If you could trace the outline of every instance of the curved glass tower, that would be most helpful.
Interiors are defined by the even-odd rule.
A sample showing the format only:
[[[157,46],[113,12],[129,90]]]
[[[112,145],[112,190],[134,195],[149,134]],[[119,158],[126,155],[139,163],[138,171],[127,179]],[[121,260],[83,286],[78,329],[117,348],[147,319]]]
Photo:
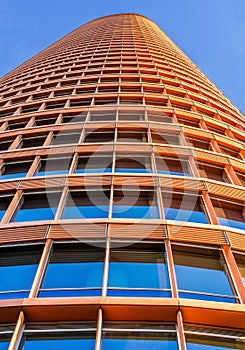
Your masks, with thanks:
[[[121,14],[101,18],[88,23],[75,30],[0,79],[0,216],[0,349],[32,349],[159,350],[203,350],[244,349],[245,343],[245,212],[244,208],[245,192],[245,117],[170,39],[150,19],[134,14]]]

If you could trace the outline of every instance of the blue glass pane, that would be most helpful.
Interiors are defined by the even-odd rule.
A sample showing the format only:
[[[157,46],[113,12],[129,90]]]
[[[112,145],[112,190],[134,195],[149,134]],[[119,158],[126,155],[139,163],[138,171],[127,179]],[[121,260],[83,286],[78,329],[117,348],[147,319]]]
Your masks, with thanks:
[[[158,173],[161,174],[173,175],[180,176],[190,176],[190,174],[188,173],[179,172],[175,172],[171,171],[172,172],[161,170],[157,170]]]
[[[8,179],[19,178],[24,177],[26,176],[26,172],[22,173],[18,173],[10,174],[2,175],[0,176],[0,180],[4,180]]]
[[[171,298],[171,296],[172,296],[170,291],[156,290],[134,290],[130,289],[126,290],[116,290],[108,289],[107,291],[107,295],[110,296],[118,296],[129,297],[127,296],[134,297],[160,297]]]
[[[91,169],[87,168],[85,169],[76,169],[75,173],[77,174],[78,173],[99,173],[104,172],[102,173],[106,172],[107,173],[112,171],[112,169],[110,168],[95,168]]]
[[[198,294],[185,292],[179,292],[179,297],[182,298],[192,299],[201,300],[211,301],[220,302],[232,303],[236,303],[236,299],[234,298],[230,298],[223,296],[215,296],[202,294]]]
[[[0,210],[0,219],[1,221],[3,217],[6,211],[7,210]]]
[[[191,343],[187,342],[186,344],[187,346],[187,350],[222,350],[227,349],[231,350],[234,349],[234,350],[239,348],[236,347],[230,347],[230,344],[228,347],[224,346],[217,346],[213,345],[199,344]]]
[[[108,206],[76,206],[78,207],[73,206],[71,207],[66,207],[64,210],[62,218],[65,219],[74,219],[93,218],[107,218],[108,216]]]
[[[37,268],[37,264],[34,264],[30,265],[10,266],[6,266],[0,267],[0,291],[23,290],[29,290],[31,287]]]
[[[0,300],[14,299],[18,299],[27,298],[29,295],[29,291],[21,291],[21,292],[1,293],[0,294]]]
[[[104,266],[103,262],[82,262],[80,263],[57,263],[49,264],[44,280],[43,287],[41,288],[89,288],[96,287],[100,288],[102,285],[102,279]]]
[[[184,210],[172,208],[164,208],[164,210],[165,218],[168,220],[174,220],[188,222],[194,222],[207,224],[209,222],[208,221],[204,213],[202,212],[192,211],[188,210]]]
[[[30,209],[20,209],[17,213],[16,217],[14,218],[14,222],[21,222],[32,221],[47,220],[51,220],[54,218],[57,208],[38,208]]]
[[[0,350],[8,350],[9,342],[5,342],[4,340],[4,342],[0,341]]]
[[[232,220],[227,219],[223,218],[218,218],[219,224],[225,226],[232,227],[240,229],[245,230],[245,222],[243,222]]]
[[[69,349],[76,350],[94,350],[95,343],[95,339],[61,339],[57,340],[27,340],[25,341],[23,349],[28,350],[45,350],[65,350]]]
[[[178,350],[178,347],[176,341],[172,340],[145,340],[121,339],[123,340],[117,339],[103,339],[102,342],[102,350],[164,350]]]
[[[144,169],[132,168],[115,168],[115,172],[119,172],[132,173],[151,173],[152,171],[153,170],[142,168]]]
[[[49,291],[43,290],[39,293],[39,297],[74,297],[93,296],[101,296],[102,292],[102,290],[100,289],[87,289],[81,290],[78,289],[74,290],[55,290]]]
[[[53,175],[66,174],[68,173],[68,170],[57,170],[55,171],[42,171],[38,172],[37,176],[49,176]]]
[[[113,210],[112,217],[115,218],[141,218],[148,219],[155,218],[159,218],[159,214],[158,209],[156,206],[129,206],[131,207],[125,206],[113,206]]]
[[[223,271],[219,270],[215,270],[196,267],[184,266],[179,265],[175,265],[176,275],[179,289],[186,290],[209,293],[220,294],[231,296],[233,295],[228,279],[226,275]]]
[[[137,288],[157,288],[166,289],[170,288],[167,269],[166,265],[163,263],[160,264],[148,263],[119,262],[110,262],[109,268],[108,287]]]

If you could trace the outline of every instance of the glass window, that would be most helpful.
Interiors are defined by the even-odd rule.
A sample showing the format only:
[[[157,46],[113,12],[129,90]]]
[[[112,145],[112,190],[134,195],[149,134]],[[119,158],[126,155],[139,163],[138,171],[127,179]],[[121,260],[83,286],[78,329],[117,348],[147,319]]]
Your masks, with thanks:
[[[162,325],[153,325],[149,324],[137,325],[124,325],[105,325],[102,334],[102,343],[101,350],[123,350],[127,349],[138,350],[177,350],[178,348],[176,337],[176,331],[168,326],[166,326],[166,330]]]
[[[159,132],[157,133],[152,131],[151,135],[152,137],[152,141],[153,143],[166,144],[176,145],[180,145],[179,133],[167,133]]]
[[[98,154],[99,153],[91,154],[93,153],[82,156],[83,155],[79,156],[75,173],[84,173],[111,172],[112,170],[112,155]]]
[[[102,284],[104,264],[104,250],[100,248],[80,243],[66,243],[64,244],[55,244],[52,251],[39,296],[42,297],[67,297],[97,295],[101,295]]]
[[[11,122],[13,123],[9,122],[8,125],[8,130],[13,130],[23,128],[25,128],[26,124],[27,126],[27,121],[22,121],[24,122],[15,123],[17,122]]]
[[[96,130],[94,131],[88,131],[85,133],[84,142],[85,143],[96,143],[113,142],[114,140],[114,130],[112,131],[108,131]]]
[[[40,259],[41,253],[41,246],[37,245],[30,246],[22,247],[20,246],[0,249],[0,299],[24,298],[28,297],[38,265]]]
[[[242,279],[244,284],[245,284],[245,255],[243,254],[234,254],[237,265],[240,272],[241,276]]]
[[[214,207],[220,225],[229,226],[227,227],[232,227],[244,230],[245,228],[245,219],[244,215],[245,211],[243,202],[228,201],[224,201],[217,199],[212,199],[212,203]]]
[[[0,219],[1,221],[10,203],[13,198],[13,196],[11,195],[7,196],[0,196]]]
[[[62,219],[75,219],[96,218],[107,218],[108,214],[109,200],[110,193],[108,189],[103,191],[99,189],[98,190],[82,191],[70,191],[68,194],[65,207],[63,212]]]
[[[147,134],[146,132],[138,131],[125,131],[119,130],[117,134],[117,142],[128,142],[132,143],[137,142],[135,143],[142,142],[147,142],[148,140]]]
[[[15,162],[5,162],[2,167],[1,169],[1,173],[0,180],[3,180],[15,178],[25,177],[32,163],[32,161],[27,161],[23,160],[20,162],[21,161]]]
[[[88,322],[87,321],[86,325],[80,324],[54,325],[54,326],[39,324],[41,325],[26,325],[24,333],[19,346],[17,350],[41,350],[39,349],[52,350],[56,349],[63,350],[71,349],[74,350],[94,350],[95,342],[95,325]]]
[[[116,112],[109,112],[105,110],[103,113],[103,111],[97,112],[91,112],[90,114],[89,121],[93,122],[94,121],[115,121],[116,119]]]
[[[10,341],[14,328],[14,326],[10,325],[0,325],[0,350],[8,350],[9,345]]]
[[[34,126],[42,126],[55,124],[56,121],[58,116],[53,117],[52,115],[51,117],[47,118],[37,118],[36,116],[35,121],[35,122]]]
[[[171,297],[170,286],[164,248],[162,245],[151,245],[147,244],[147,248],[143,245],[136,245],[123,248],[111,248],[110,255],[108,287],[107,295],[111,296],[124,296],[147,297]]]
[[[8,150],[11,145],[13,141],[14,140],[10,140],[6,141],[8,140],[4,140],[0,142],[0,151],[4,151]]]
[[[156,194],[152,191],[137,189],[139,190],[122,189],[124,190],[115,189],[114,194],[113,205],[112,218],[139,218],[146,219],[159,218],[159,214],[157,204]]]
[[[38,165],[37,170],[37,176],[47,176],[63,174],[67,174],[69,172],[70,164],[72,159],[71,155],[70,157],[59,157],[55,158],[49,157],[42,159],[41,160]]]
[[[145,119],[144,111],[130,112],[119,111],[118,116],[118,120],[121,121],[144,121]]]
[[[164,191],[166,192],[162,192],[163,201],[164,205],[164,212],[166,220],[173,220],[187,222],[191,222],[202,223],[206,224],[208,221],[206,216],[203,210],[201,201],[199,195],[194,193],[179,193],[175,192],[175,193]]]
[[[207,249],[203,250],[198,248],[193,247],[189,249],[186,247],[181,247],[175,246],[173,249],[173,255],[178,288],[180,297],[185,298],[204,300],[223,302],[228,302],[232,303],[236,302],[229,280],[226,266],[223,257],[219,251]]]
[[[177,159],[159,156],[156,156],[156,162],[157,172],[160,174],[165,174],[181,176],[190,176],[190,172],[189,163],[187,160],[181,159]]]
[[[29,137],[23,138],[18,148],[24,148],[39,147],[43,146],[44,143],[46,139],[46,136],[37,136],[33,137]]]
[[[187,350],[223,350],[227,349],[232,350],[238,349],[243,350],[244,348],[244,340],[245,336],[244,332],[235,332],[234,330],[218,329],[211,329],[204,327],[200,330],[196,327],[185,327],[186,338],[186,342]]]
[[[54,219],[60,197],[60,192],[48,192],[46,193],[38,192],[36,193],[29,193],[25,194],[21,199],[18,207],[11,220],[11,221],[16,222],[36,221],[43,220],[50,220]]]
[[[52,145],[73,144],[78,143],[80,138],[81,134],[80,132],[68,133],[62,132],[62,131],[55,135],[52,141]]]
[[[172,121],[172,117],[167,115],[164,113],[160,114],[162,113],[149,112],[148,110],[148,120],[154,122],[166,123],[170,123],[174,122]]]
[[[219,166],[206,163],[204,163],[198,162],[198,166],[199,172],[201,177],[203,177],[218,181],[225,182],[229,183],[230,182],[227,175],[225,170],[224,167]]]
[[[118,172],[122,172],[145,173],[152,172],[151,159],[151,155],[149,154],[143,155],[145,154],[137,154],[133,153],[135,154],[117,154],[115,166],[115,171]]]
[[[62,123],[73,123],[84,122],[86,118],[86,115],[88,114],[84,113],[79,114],[75,113],[77,114],[64,114],[62,118]]]

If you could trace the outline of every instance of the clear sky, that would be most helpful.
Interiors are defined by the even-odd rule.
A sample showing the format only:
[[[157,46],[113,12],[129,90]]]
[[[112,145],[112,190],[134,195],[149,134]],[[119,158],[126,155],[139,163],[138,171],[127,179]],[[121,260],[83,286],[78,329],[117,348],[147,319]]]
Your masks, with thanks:
[[[72,30],[92,19],[110,14],[131,12],[141,14],[150,18],[162,28],[170,37],[199,67],[234,104],[244,113],[245,109],[245,86],[243,81],[245,76],[245,0],[102,0],[43,0],[39,1],[33,0],[0,0],[0,76],[5,74]]]

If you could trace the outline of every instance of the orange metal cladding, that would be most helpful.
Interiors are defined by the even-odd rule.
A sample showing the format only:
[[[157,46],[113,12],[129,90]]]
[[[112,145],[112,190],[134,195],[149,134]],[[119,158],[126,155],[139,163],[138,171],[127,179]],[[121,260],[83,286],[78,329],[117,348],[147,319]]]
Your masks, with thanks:
[[[100,348],[102,322],[175,322],[178,332],[179,349],[186,349],[184,330],[186,324],[245,330],[245,294],[243,282],[245,267],[241,267],[238,261],[245,261],[244,209],[245,187],[245,117],[167,36],[148,18],[133,14],[122,14],[100,18],[83,25],[0,79],[0,143],[2,180],[0,184],[1,201],[8,203],[4,208],[0,228],[0,238],[1,250],[10,244],[22,247],[34,242],[43,244],[39,266],[31,287],[29,297],[0,300],[0,326],[8,324],[16,325],[9,348],[16,348],[23,332],[23,324],[35,322],[59,322],[93,320],[97,323],[96,349]],[[68,241],[102,242],[106,249],[102,296],[40,298],[39,292],[54,242]],[[145,249],[153,244],[165,246],[172,298],[107,296],[107,290],[110,247],[120,241],[144,243]],[[178,284],[174,266],[173,249],[198,249],[219,252],[235,297],[236,303],[178,298]],[[73,219],[62,219],[68,191],[83,189],[95,191],[100,186],[108,190],[108,216]],[[154,193],[159,215],[140,218],[115,216],[113,197],[120,196],[120,189],[124,184],[129,192],[137,188],[145,199],[145,193]],[[18,222],[13,219],[23,203],[24,195],[45,192],[60,192],[60,198],[54,219]],[[166,216],[164,209],[167,194],[179,196],[198,199],[208,222],[189,221],[184,223]],[[101,175],[99,170],[76,173],[78,160],[96,156],[97,163],[101,159],[111,159],[109,169]],[[69,168],[66,173],[51,173],[46,177],[40,176],[41,162],[55,158],[69,159]],[[10,164],[26,164],[26,176],[3,178]],[[130,169],[130,159],[142,162],[141,171],[136,172]],[[128,163],[125,170],[120,164],[121,157]],[[227,220],[235,225],[226,225],[220,218]],[[182,168],[185,177],[177,168]]]

